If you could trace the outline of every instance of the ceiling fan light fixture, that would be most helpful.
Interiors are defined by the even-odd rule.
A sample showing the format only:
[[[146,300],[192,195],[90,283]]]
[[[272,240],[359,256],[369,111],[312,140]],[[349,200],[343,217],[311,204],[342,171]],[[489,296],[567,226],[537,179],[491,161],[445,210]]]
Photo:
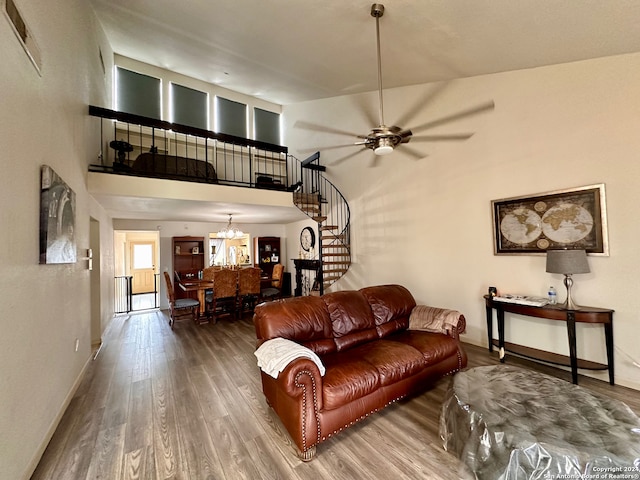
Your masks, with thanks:
[[[375,154],[380,156],[387,155],[393,152],[394,148],[392,141],[388,138],[379,138],[378,143],[374,149]]]

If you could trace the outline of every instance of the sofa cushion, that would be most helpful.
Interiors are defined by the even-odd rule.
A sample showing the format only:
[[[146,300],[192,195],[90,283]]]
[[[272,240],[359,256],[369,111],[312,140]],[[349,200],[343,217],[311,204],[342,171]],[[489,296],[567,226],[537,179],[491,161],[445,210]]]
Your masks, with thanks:
[[[378,372],[380,380],[380,384],[384,386],[389,385],[411,376],[421,371],[426,365],[425,359],[422,353],[409,345],[386,339],[380,339],[359,346],[352,350],[354,355],[357,355],[375,367]]]
[[[212,164],[206,161],[158,153],[148,152],[144,152],[137,157],[132,166],[133,173],[135,172],[163,178],[178,179],[183,179],[187,177],[211,183],[218,183],[216,172]]]
[[[407,330],[395,334],[388,337],[388,340],[396,341],[410,346],[421,352],[425,360],[425,364],[434,364],[440,361],[457,354],[459,348],[459,344],[457,340],[449,336],[439,333],[421,331]]]
[[[359,344],[378,338],[374,317],[368,302],[364,296],[358,291],[340,291],[326,294],[322,297],[326,305],[330,315],[333,333],[338,351],[341,351]]]
[[[380,386],[378,370],[372,364],[361,358],[352,349],[347,351],[331,354],[321,357],[326,370],[322,383],[324,408],[329,410],[343,406],[354,400],[361,398],[377,390]]]
[[[396,332],[407,328],[410,314],[412,310],[416,305],[415,299],[412,295],[405,287],[398,285],[385,285],[379,286],[367,287],[359,290],[367,300],[373,313],[379,337],[384,337]]]
[[[336,345],[334,341],[329,313],[323,300],[319,297],[297,297],[262,303],[255,308],[254,321],[257,337],[263,341],[279,337],[290,339],[310,349],[319,355],[336,352]]]

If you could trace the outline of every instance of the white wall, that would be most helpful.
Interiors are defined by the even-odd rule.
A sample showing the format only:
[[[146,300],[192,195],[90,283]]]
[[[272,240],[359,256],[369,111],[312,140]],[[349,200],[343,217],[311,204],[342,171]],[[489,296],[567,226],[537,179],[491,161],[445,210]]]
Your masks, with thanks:
[[[466,142],[410,143],[410,147],[425,154],[419,161],[398,151],[379,160],[376,167],[370,167],[373,155],[369,150],[331,167],[331,162],[352,151],[352,147],[321,152],[322,163],[328,166],[328,176],[348,199],[352,214],[353,265],[338,288],[359,288],[366,285],[397,282],[410,288],[418,302],[458,309],[466,315],[468,324],[464,342],[487,345],[483,295],[491,284],[504,292],[545,295],[547,287],[553,283],[564,301],[563,277],[545,273],[545,256],[493,256],[491,200],[600,183],[606,184],[610,257],[588,257],[592,273],[575,276],[574,299],[580,304],[614,308],[616,382],[640,390],[640,369],[632,365],[631,357],[640,362],[637,344],[640,333],[638,282],[640,222],[636,222],[634,209],[640,202],[640,134],[640,53],[485,76],[438,84],[422,85],[384,91],[386,123],[393,124],[416,105],[425,102],[419,112],[399,126],[412,127],[493,99],[497,107],[492,112],[451,122],[418,134],[476,132]],[[366,135],[370,128],[360,106],[368,103],[374,119],[378,101],[374,93],[284,106],[286,142],[294,156],[297,148],[346,144],[351,137],[313,133],[294,127],[299,119]],[[507,340],[568,354],[565,323],[512,317],[507,326]],[[603,328],[578,325],[578,355],[606,363]],[[605,380],[606,372],[583,372]]]
[[[88,113],[88,104],[110,104],[111,77],[103,74],[99,58],[100,47],[109,70],[112,53],[87,3],[80,0],[58,0],[51,2],[15,0],[42,53],[42,76],[38,74],[24,52],[4,15],[0,15],[0,89],[3,93],[0,114],[0,142],[2,146],[0,186],[0,256],[2,301],[0,306],[0,471],[3,478],[17,479],[30,477],[91,355],[91,329],[90,276],[86,261],[63,265],[39,265],[39,227],[40,169],[42,164],[49,164],[76,193],[76,234],[79,257],[89,248],[89,224],[91,216],[100,222],[102,279],[114,277],[110,249],[112,245],[111,221],[100,206],[91,199],[85,187],[86,166],[98,155],[94,147],[100,144],[92,130]],[[102,321],[108,321],[108,312],[113,310],[108,284],[104,282],[103,301],[110,302],[100,308]],[[79,351],[75,352],[75,340],[79,339]]]

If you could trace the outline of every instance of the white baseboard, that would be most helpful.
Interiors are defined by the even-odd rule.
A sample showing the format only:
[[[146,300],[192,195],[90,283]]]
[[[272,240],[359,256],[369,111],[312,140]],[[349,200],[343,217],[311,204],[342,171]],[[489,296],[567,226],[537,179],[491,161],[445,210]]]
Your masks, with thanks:
[[[33,474],[57,428],[64,414],[76,392],[79,387],[81,382],[90,363],[93,359],[93,355],[90,355],[67,395],[57,414],[51,423],[43,440],[30,461],[26,470],[22,476],[22,480],[29,480]]]

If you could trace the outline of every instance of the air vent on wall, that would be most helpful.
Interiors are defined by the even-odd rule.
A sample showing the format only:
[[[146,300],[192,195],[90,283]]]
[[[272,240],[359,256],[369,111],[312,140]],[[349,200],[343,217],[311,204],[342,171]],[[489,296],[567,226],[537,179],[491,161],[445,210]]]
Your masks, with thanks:
[[[9,20],[13,28],[14,32],[19,40],[29,58],[37,70],[40,75],[41,71],[42,61],[40,51],[34,40],[30,30],[16,6],[14,0],[5,0],[4,5],[4,9],[5,15]]]

